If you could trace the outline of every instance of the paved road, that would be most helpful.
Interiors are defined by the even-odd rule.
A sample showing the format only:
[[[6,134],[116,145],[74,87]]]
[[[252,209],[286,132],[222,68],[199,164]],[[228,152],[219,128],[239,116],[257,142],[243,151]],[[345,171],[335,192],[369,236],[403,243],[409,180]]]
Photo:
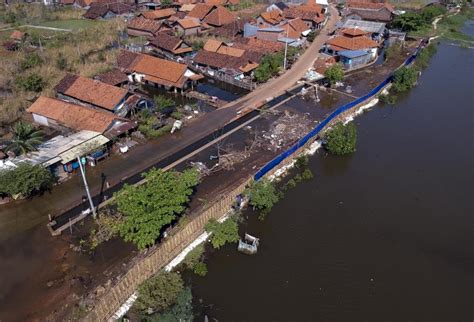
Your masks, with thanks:
[[[339,17],[335,10],[331,9],[332,15],[326,26],[308,49],[292,67],[284,74],[277,78],[271,80],[246,96],[222,108],[207,114],[200,119],[171,136],[149,145],[139,147],[131,151],[131,155],[124,159],[116,158],[105,160],[99,164],[97,168],[88,172],[88,180],[92,195],[99,195],[104,184],[100,178],[100,170],[105,173],[112,189],[123,180],[143,171],[152,166],[163,167],[173,162],[177,154],[189,153],[195,148],[199,148],[199,143],[227,124],[238,116],[237,112],[248,108],[271,97],[276,97],[288,89],[304,75],[319,55],[318,50],[327,39],[326,32],[332,30]],[[57,215],[81,203],[81,197],[84,193],[82,184],[78,178],[74,178],[57,187],[51,193],[30,200],[4,206],[0,211],[2,218],[0,225],[0,240],[20,231],[30,228],[40,223],[45,223],[48,214]]]
[[[336,23],[340,21],[340,17],[336,9],[332,6],[330,6],[330,17],[326,25],[315,39],[311,45],[303,54],[293,66],[282,75],[277,78],[270,80],[253,91],[244,97],[226,106],[228,108],[236,108],[240,110],[261,102],[263,102],[270,97],[277,97],[292,86],[305,75],[308,69],[312,67],[316,59],[321,56],[319,50],[329,37],[327,33],[334,30]]]

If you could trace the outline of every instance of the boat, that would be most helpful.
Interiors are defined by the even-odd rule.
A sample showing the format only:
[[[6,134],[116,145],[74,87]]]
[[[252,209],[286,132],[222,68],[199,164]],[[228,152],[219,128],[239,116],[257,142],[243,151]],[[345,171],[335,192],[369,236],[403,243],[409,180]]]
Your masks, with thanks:
[[[259,239],[253,236],[246,233],[245,234],[244,240],[239,240],[238,249],[238,251],[242,252],[246,254],[252,255],[257,253],[257,251],[259,243]]]

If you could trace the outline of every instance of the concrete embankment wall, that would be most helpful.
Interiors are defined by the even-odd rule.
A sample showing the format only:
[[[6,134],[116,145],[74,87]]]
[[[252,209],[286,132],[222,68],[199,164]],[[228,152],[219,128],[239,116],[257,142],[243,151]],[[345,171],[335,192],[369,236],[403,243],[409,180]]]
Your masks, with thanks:
[[[101,291],[102,295],[98,296],[97,301],[92,309],[83,320],[92,322],[103,321],[107,321],[133,293],[141,283],[148,279],[161,270],[175,257],[181,252],[200,235],[204,232],[204,227],[211,218],[218,219],[224,216],[231,208],[236,199],[237,195],[242,194],[252,178],[246,178],[236,184],[233,189],[218,197],[214,201],[183,227],[178,228],[174,231],[161,243],[156,248],[152,249],[148,255],[143,258],[138,260],[124,275],[117,278],[115,283],[108,289]]]

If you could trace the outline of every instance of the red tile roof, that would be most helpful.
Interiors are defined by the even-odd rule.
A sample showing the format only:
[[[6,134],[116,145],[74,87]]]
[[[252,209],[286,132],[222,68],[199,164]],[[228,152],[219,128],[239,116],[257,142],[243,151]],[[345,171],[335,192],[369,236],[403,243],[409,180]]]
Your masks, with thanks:
[[[189,12],[188,16],[190,17],[197,18],[201,20],[203,20],[211,11],[215,6],[201,3],[197,3],[194,8]]]
[[[117,69],[113,69],[113,70],[95,76],[96,79],[104,83],[111,85],[116,86],[120,84],[128,82],[128,78],[126,74]]]
[[[152,34],[156,34],[162,27],[162,23],[158,21],[141,17],[135,17],[128,22],[127,27],[128,29],[132,29],[151,33]]]
[[[362,30],[358,28],[347,28],[342,30],[341,29],[341,33],[345,35],[347,35],[353,37],[362,36],[367,34],[367,32]]]
[[[114,114],[70,103],[52,98],[41,96],[27,109],[28,112],[40,115],[56,121],[61,125],[78,131],[85,130],[93,131],[102,133],[109,128],[116,118]]]
[[[99,81],[76,75],[67,74],[54,89],[59,93],[68,96],[86,103],[100,107],[111,111],[124,99],[127,94],[127,90],[104,83]]]
[[[166,18],[171,16],[175,14],[177,12],[172,8],[166,8],[168,9],[154,10],[148,11],[141,13],[142,16],[148,19],[150,19],[157,20]]]
[[[264,12],[260,14],[261,18],[266,22],[270,24],[275,25],[281,22],[284,18],[280,11],[278,10],[272,10],[268,12]]]
[[[205,22],[210,25],[215,26],[221,26],[232,23],[233,22],[237,20],[235,15],[230,12],[229,10],[224,7],[220,6],[218,6],[213,10],[204,18],[204,22]]]
[[[159,32],[155,37],[155,38],[150,41],[150,45],[156,48],[165,50],[174,54],[180,54],[192,51],[192,47],[188,45],[181,39],[166,32]]]
[[[340,51],[341,50],[359,50],[363,49],[374,48],[378,46],[377,42],[376,42],[369,38],[364,36],[354,37],[348,37],[341,35],[343,36],[337,36],[333,38],[328,40],[327,43],[336,50]]]

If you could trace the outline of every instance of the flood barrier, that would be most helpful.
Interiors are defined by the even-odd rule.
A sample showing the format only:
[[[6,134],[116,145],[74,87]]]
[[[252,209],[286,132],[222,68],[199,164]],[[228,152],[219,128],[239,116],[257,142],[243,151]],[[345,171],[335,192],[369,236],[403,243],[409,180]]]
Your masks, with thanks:
[[[297,151],[304,146],[311,140],[316,138],[325,127],[339,116],[364,102],[365,102],[373,98],[386,86],[393,81],[393,73],[367,94],[338,108],[320,123],[311,131],[290,148],[280,154],[269,162],[254,175],[254,180],[258,181],[267,174],[279,165],[286,159],[292,155]],[[400,67],[410,65],[414,60],[418,54],[421,47],[419,47],[414,54],[407,59]]]

